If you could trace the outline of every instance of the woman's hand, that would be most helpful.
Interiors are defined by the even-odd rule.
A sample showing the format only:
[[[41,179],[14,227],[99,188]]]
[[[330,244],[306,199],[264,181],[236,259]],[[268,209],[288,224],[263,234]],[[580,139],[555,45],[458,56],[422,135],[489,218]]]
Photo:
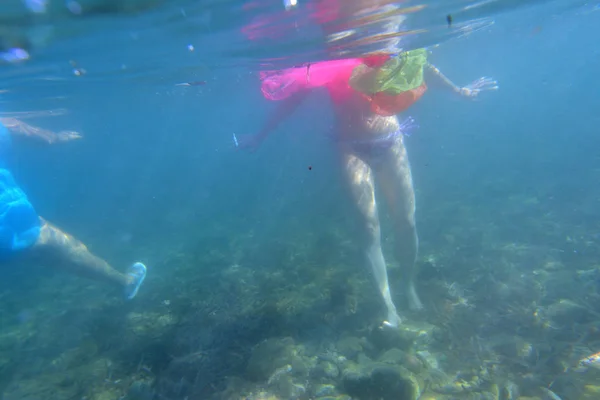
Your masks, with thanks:
[[[79,132],[75,131],[61,131],[56,134],[56,141],[61,142],[65,142],[73,140],[80,139],[83,137]]]
[[[485,91],[497,90],[499,87],[497,81],[491,78],[483,77],[476,80],[470,84],[464,87],[460,88],[459,93],[465,97],[474,98],[478,96],[480,92]]]

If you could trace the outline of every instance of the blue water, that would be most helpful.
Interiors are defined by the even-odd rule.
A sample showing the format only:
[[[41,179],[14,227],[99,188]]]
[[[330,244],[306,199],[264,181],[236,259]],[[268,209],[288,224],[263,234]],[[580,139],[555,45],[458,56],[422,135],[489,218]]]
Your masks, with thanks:
[[[255,301],[266,301],[276,289],[248,275],[225,284],[220,276],[235,265],[260,274],[292,269],[301,264],[337,270],[343,282],[345,264],[354,274],[363,273],[352,244],[354,228],[331,145],[325,134],[332,125],[332,110],[326,95],[317,92],[254,155],[238,151],[231,137],[256,133],[275,105],[261,96],[257,71],[262,64],[294,65],[324,58],[322,39],[314,26],[304,26],[288,47],[278,42],[250,43],[238,31],[261,15],[280,15],[281,3],[261,3],[249,12],[241,1],[207,4],[175,2],[133,14],[93,13],[75,18],[59,13],[39,17],[42,22],[21,19],[17,11],[9,30],[52,30],[29,49],[31,60],[0,66],[1,115],[55,109],[69,110],[66,115],[25,119],[47,129],[81,131],[83,139],[64,144],[46,145],[19,138],[13,144],[13,173],[40,215],[72,234],[120,271],[138,259],[149,266],[149,274],[135,302],[122,306],[118,293],[102,285],[34,264],[9,270],[0,282],[0,329],[39,333],[35,340],[20,340],[13,361],[0,365],[0,391],[6,400],[23,398],[13,386],[29,376],[48,371],[50,360],[95,338],[94,357],[121,360],[113,375],[130,384],[139,373],[138,358],[153,359],[158,377],[189,376],[168,361],[194,351],[235,346],[237,334],[246,358],[254,345],[269,337],[297,335],[296,339],[343,335],[340,325],[326,329],[318,311],[304,315],[302,323],[280,324],[265,334],[246,320],[238,326],[233,323],[245,285],[258,287]],[[473,14],[456,12],[467,2],[431,3],[431,9],[415,15],[414,29],[430,27],[430,34],[407,34],[408,47],[437,44],[430,60],[455,82],[464,85],[483,75],[498,79],[500,89],[470,102],[433,87],[409,112],[420,126],[406,139],[416,191],[423,301],[431,308],[431,259],[449,285],[453,280],[477,293],[484,291],[480,278],[492,274],[516,290],[509,299],[480,296],[471,318],[477,325],[510,303],[514,308],[552,305],[555,297],[527,300],[515,270],[529,277],[549,260],[562,262],[562,273],[596,268],[600,254],[598,220],[600,159],[598,153],[600,50],[597,43],[600,16],[594,3],[534,2],[519,8],[515,2],[496,3]],[[183,325],[142,348],[115,349],[120,338],[114,327],[124,326],[127,313],[163,313],[166,301],[176,306]],[[545,290],[578,303],[584,286],[549,283]],[[448,12],[456,15],[455,25],[481,23],[473,34],[462,37],[444,32]],[[219,372],[205,374],[215,381],[215,390],[189,391],[206,397],[224,389],[223,377],[231,373],[219,364]],[[367,325],[377,322],[376,290],[369,294]],[[317,275],[302,276],[301,270],[285,280],[309,288]],[[42,332],[60,336],[61,326],[68,326],[62,343],[45,344]],[[185,392],[157,384],[155,391],[179,399]],[[277,29],[289,32],[294,19],[283,13]],[[398,273],[391,271],[392,289],[400,299]],[[384,211],[380,214],[386,238],[392,231]],[[501,253],[509,245],[528,247],[525,252]],[[528,338],[541,348],[556,338]],[[595,316],[591,321],[580,321],[586,332],[599,324]],[[344,334],[360,336],[358,327],[349,323]],[[184,352],[181,343],[185,334],[195,338]],[[127,388],[115,384],[115,399],[127,393]],[[560,344],[582,345],[571,336]],[[384,241],[385,252],[391,254],[391,240]],[[598,313],[596,297],[586,297]],[[585,342],[593,354],[597,341]],[[195,86],[176,86],[185,82],[203,82]],[[436,318],[428,314],[424,320],[436,324]],[[549,374],[538,387],[550,385]],[[103,376],[88,387],[101,385]]]

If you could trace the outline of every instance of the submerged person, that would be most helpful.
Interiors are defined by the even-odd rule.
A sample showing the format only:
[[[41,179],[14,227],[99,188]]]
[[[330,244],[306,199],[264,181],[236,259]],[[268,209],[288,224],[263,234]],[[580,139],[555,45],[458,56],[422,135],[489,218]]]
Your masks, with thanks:
[[[4,264],[12,262],[20,256],[29,256],[37,258],[54,267],[88,278],[113,284],[122,289],[126,298],[131,299],[135,297],[146,276],[146,265],[137,261],[124,273],[115,270],[104,260],[91,253],[84,244],[37,215],[35,210],[23,190],[19,187],[7,166],[10,149],[10,134],[37,138],[49,143],[62,142],[77,139],[81,137],[77,132],[71,131],[54,132],[27,124],[15,118],[0,118],[0,263]]]
[[[387,317],[383,325],[396,327],[401,321],[391,297],[385,259],[382,251],[380,225],[375,188],[376,178],[389,205],[395,234],[395,248],[404,278],[404,292],[412,309],[419,309],[423,307],[415,286],[418,240],[415,222],[415,197],[409,162],[403,139],[403,132],[407,127],[400,123],[396,115],[404,111],[419,99],[426,91],[425,75],[439,81],[458,95],[473,98],[483,91],[497,88],[495,80],[482,78],[465,87],[457,86],[427,61],[428,50],[418,49],[393,56],[381,54],[360,58],[318,62],[302,68],[293,68],[281,71],[266,71],[261,73],[263,95],[268,99],[281,102],[257,134],[240,138],[240,148],[256,149],[277,126],[295,110],[314,88],[327,88],[336,119],[332,134],[353,202],[356,206],[362,223],[362,246],[387,310]]]

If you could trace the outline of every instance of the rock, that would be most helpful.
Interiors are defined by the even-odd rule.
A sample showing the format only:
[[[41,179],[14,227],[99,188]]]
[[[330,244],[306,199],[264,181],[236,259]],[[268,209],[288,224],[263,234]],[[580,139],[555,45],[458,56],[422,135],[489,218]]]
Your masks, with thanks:
[[[224,390],[220,392],[216,399],[227,400],[233,399],[237,399],[240,397],[240,393],[250,393],[255,388],[246,381],[236,376],[232,376],[227,379],[227,384]]]
[[[94,393],[86,397],[87,399],[92,400],[112,400],[121,398],[122,396],[121,391],[116,388],[103,388],[103,389],[95,391]]]
[[[426,323],[403,323],[396,329],[374,329],[369,336],[369,341],[373,344],[376,349],[385,350],[392,348],[396,348],[407,352],[414,348],[420,349],[428,347],[429,343],[433,342],[435,337],[438,333],[439,329],[433,325]]]
[[[337,351],[348,359],[355,360],[358,355],[363,352],[363,347],[361,339],[354,337],[346,337],[337,342],[336,347]]]
[[[251,393],[243,397],[244,400],[280,400],[280,398],[271,393],[268,392],[263,390],[261,390],[255,393]]]
[[[490,347],[497,353],[509,358],[521,360],[525,362],[535,362],[536,352],[531,343],[518,336],[500,334],[493,337],[490,341]]]
[[[392,348],[398,348],[402,350],[407,351],[411,348],[414,342],[414,337],[408,337],[399,329],[375,329],[370,332],[369,340],[377,350],[382,351]]]
[[[337,365],[332,362],[328,361],[321,361],[311,373],[311,376],[316,379],[334,380],[338,378],[339,374],[339,369]]]
[[[296,377],[302,378],[308,376],[310,369],[314,367],[314,363],[308,358],[301,355],[297,348],[297,350],[291,358],[290,363],[292,369],[291,374]]]
[[[500,397],[501,400],[516,400],[519,396],[519,387],[514,383],[510,381],[503,385],[503,386],[501,390]]]
[[[126,397],[130,400],[151,400],[155,397],[155,392],[153,389],[153,380],[141,379],[133,382],[130,386]]]
[[[155,312],[139,313],[132,312],[127,315],[127,333],[133,337],[125,338],[137,342],[143,340],[159,340],[167,335],[170,331],[172,327],[176,325],[178,321],[174,314],[170,313],[157,313]]]
[[[497,384],[493,383],[492,385],[491,383],[489,390],[489,394],[491,394],[493,400],[499,400],[500,398],[501,392],[500,388]]]
[[[2,400],[30,400],[51,399],[64,400],[81,397],[83,393],[83,388],[75,381],[71,379],[67,379],[64,375],[58,374],[45,374],[32,379],[16,380],[10,383],[4,390]]]
[[[440,368],[439,362],[436,356],[430,352],[426,350],[422,351],[420,351],[416,352],[416,355],[422,362],[425,365],[429,368],[438,369]]]
[[[476,400],[498,400],[498,398],[494,393],[486,392],[478,392],[474,393],[471,393],[469,399]]]
[[[293,400],[302,397],[306,394],[306,387],[302,384],[295,382],[291,376],[285,376],[280,379],[272,385],[270,386],[270,390],[278,395],[279,398],[289,400]]]
[[[28,341],[34,339],[38,333],[31,322],[30,324],[25,324],[18,326],[4,329],[0,334],[0,351],[9,351],[15,348],[18,348]]]
[[[418,356],[410,354],[406,354],[404,359],[401,365],[408,369],[411,372],[415,374],[420,374],[422,373],[427,369],[424,363]]]
[[[449,395],[476,396],[474,393],[481,392],[483,391],[482,386],[486,385],[486,381],[481,379],[478,375],[469,373],[465,374],[461,373],[453,378],[448,377],[444,374],[437,379],[432,381],[429,387],[433,392]]]
[[[413,340],[413,346],[418,349],[422,349],[427,348],[429,344],[435,340],[436,335],[439,335],[439,328],[434,325],[424,322],[413,322],[413,323],[401,325],[401,330],[404,336]]]
[[[583,324],[590,321],[593,316],[591,312],[586,308],[572,301],[564,299],[562,299],[547,307],[545,314],[548,319],[555,325],[560,326],[571,325],[576,322],[579,324]]]
[[[291,367],[291,374],[306,373],[307,371],[306,364],[302,359],[292,338],[272,338],[259,343],[253,350],[246,369],[246,376],[253,381],[268,381],[275,374],[288,365]]]
[[[401,365],[406,358],[406,353],[401,350],[396,348],[392,348],[384,353],[379,357],[378,361],[383,363],[397,365]]]
[[[372,363],[372,361],[368,356],[363,353],[359,353],[357,357],[356,358],[358,364],[360,365],[364,365]]]
[[[343,390],[354,399],[363,400],[417,400],[421,394],[421,389],[422,385],[418,381],[409,371],[401,367],[378,362],[374,362],[366,365],[351,365],[342,372],[342,382]]]
[[[337,395],[337,391],[334,385],[330,384],[320,384],[315,387],[313,392],[314,396],[318,398],[325,397],[333,396]]]
[[[453,400],[454,398],[445,395],[434,393],[425,393],[418,399],[421,400]]]
[[[600,386],[596,385],[585,385],[584,387],[583,394],[581,397],[582,400],[595,399],[599,399],[600,397]]]

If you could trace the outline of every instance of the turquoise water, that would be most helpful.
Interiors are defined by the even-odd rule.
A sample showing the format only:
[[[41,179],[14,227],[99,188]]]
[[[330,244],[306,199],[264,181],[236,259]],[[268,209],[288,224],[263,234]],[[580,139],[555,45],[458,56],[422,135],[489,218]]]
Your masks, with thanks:
[[[45,11],[37,14],[18,0],[0,5],[0,51],[21,47],[30,59],[0,65],[1,117],[16,117],[44,129],[81,131],[83,139],[50,145],[21,138],[14,139],[12,171],[40,215],[81,240],[93,252],[121,271],[137,260],[147,263],[149,273],[136,299],[127,303],[113,286],[71,275],[41,260],[3,263],[0,282],[0,391],[2,399],[309,399],[416,399],[415,384],[425,399],[543,398],[547,387],[563,399],[596,399],[597,370],[575,371],[580,359],[600,351],[598,308],[598,182],[600,167],[597,136],[600,55],[596,42],[600,15],[594,2],[528,1],[399,3],[408,12],[406,29],[400,36],[403,50],[431,46],[431,61],[460,86],[484,75],[498,79],[500,89],[470,102],[433,87],[408,113],[419,125],[406,140],[417,198],[417,224],[420,242],[418,287],[426,310],[409,312],[401,292],[402,276],[394,258],[391,221],[384,206],[380,215],[393,299],[405,321],[398,332],[378,329],[385,313],[356,243],[357,229],[327,134],[333,123],[331,104],[323,93],[314,94],[254,155],[237,150],[233,140],[258,131],[275,105],[262,97],[257,71],[361,54],[388,46],[377,30],[386,8],[376,7],[352,18],[330,22],[329,30],[355,33],[332,52],[304,2],[287,12],[281,2],[224,2],[112,3],[80,1],[81,13],[70,12],[62,1],[48,2]],[[245,34],[251,25],[258,38],[250,41]]]

